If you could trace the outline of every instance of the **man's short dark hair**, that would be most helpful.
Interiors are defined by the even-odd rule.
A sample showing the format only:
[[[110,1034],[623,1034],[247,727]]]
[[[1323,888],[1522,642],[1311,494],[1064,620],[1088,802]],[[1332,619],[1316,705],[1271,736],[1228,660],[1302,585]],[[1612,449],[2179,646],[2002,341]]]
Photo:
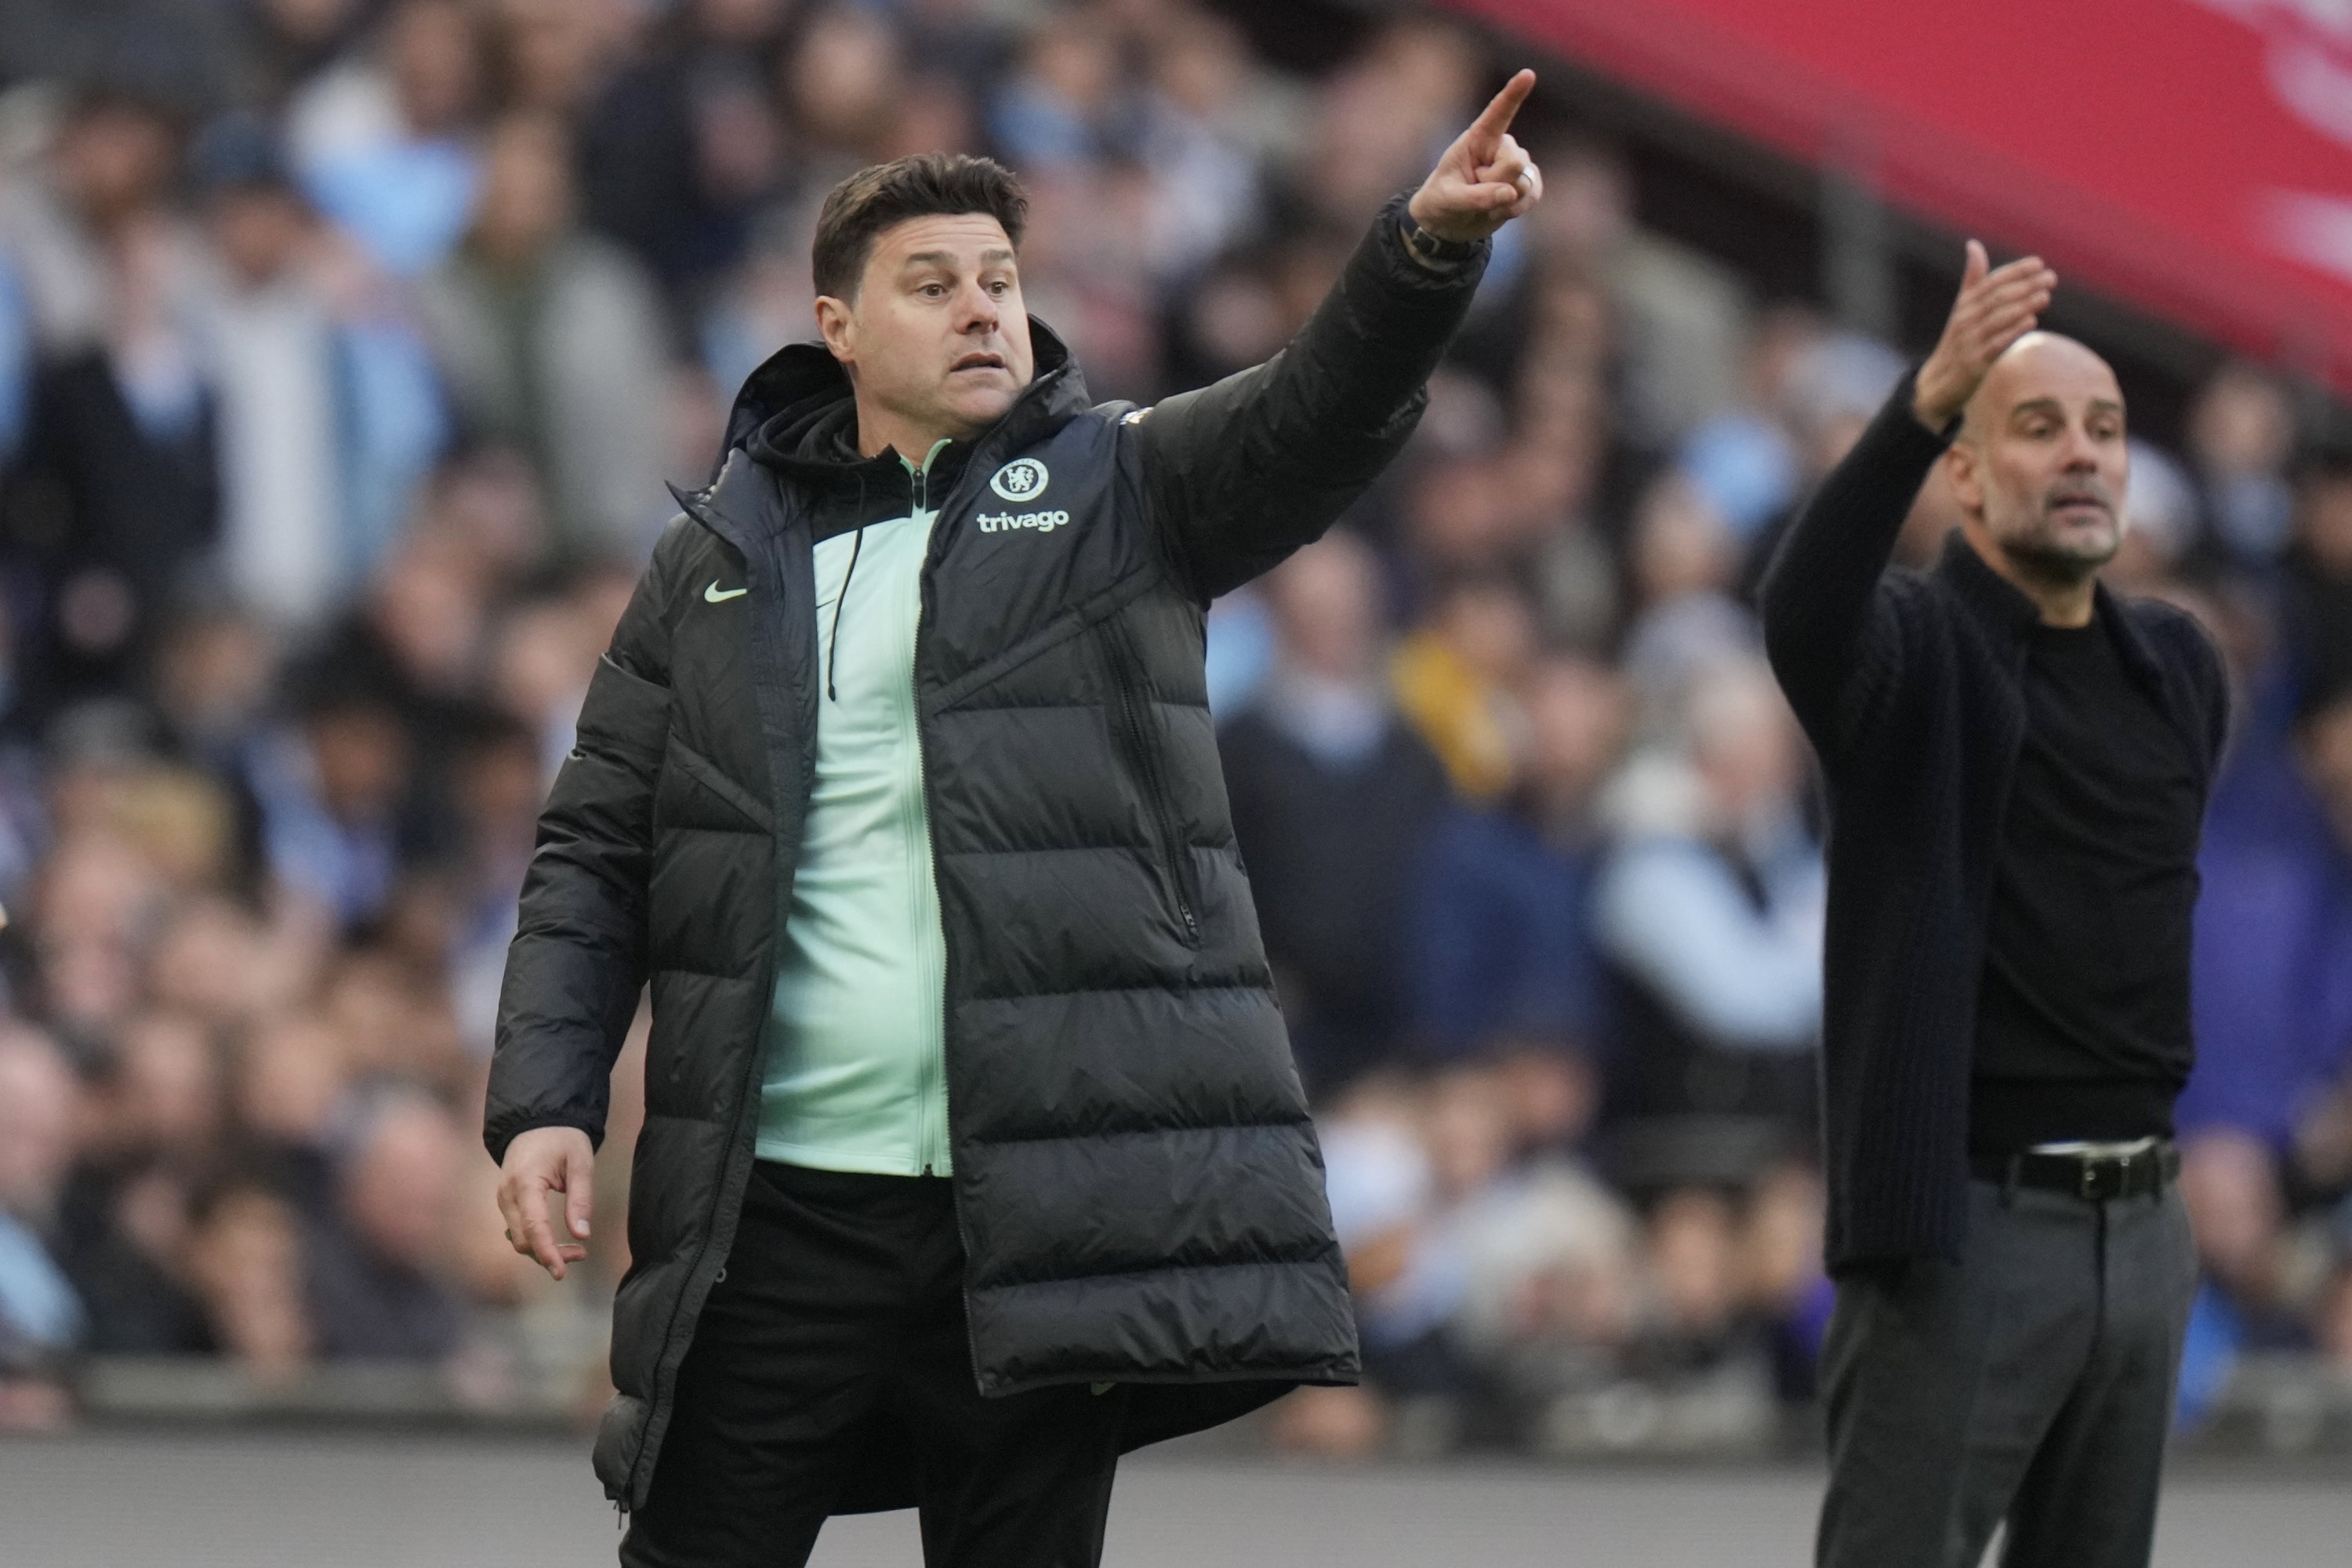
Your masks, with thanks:
[[[929,216],[985,215],[997,219],[1017,251],[1025,229],[1027,197],[1016,175],[992,159],[958,153],[926,153],[861,169],[838,184],[828,195],[820,212],[813,248],[814,280],[817,295],[854,300],[876,237],[901,221]]]

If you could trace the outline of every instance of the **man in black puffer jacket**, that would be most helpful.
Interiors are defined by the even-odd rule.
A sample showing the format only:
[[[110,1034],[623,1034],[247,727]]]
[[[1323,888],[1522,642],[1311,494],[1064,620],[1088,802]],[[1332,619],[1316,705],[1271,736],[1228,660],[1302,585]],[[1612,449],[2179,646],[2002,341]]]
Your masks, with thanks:
[[[919,1503],[931,1563],[1093,1564],[1120,1451],[1229,1417],[1300,1382],[1351,1382],[1358,1364],[1346,1278],[1221,784],[1201,665],[1205,605],[1319,534],[1399,449],[1482,270],[1486,237],[1537,200],[1539,178],[1506,131],[1534,79],[1521,72],[1411,196],[1390,205],[1301,336],[1267,364],[1150,409],[1091,405],[1067,353],[1020,308],[1020,188],[987,161],[929,154],[859,173],[827,198],[814,247],[823,344],[785,349],[749,379],[730,419],[724,466],[666,532],[600,667],[541,826],[502,996],[486,1130],[514,1244],[558,1273],[578,1258],[613,1059],[648,976],[654,1019],[629,1215],[632,1267],[615,1302],[613,1400],[594,1450],[607,1493],[635,1513],[625,1563],[798,1563],[828,1513]]]

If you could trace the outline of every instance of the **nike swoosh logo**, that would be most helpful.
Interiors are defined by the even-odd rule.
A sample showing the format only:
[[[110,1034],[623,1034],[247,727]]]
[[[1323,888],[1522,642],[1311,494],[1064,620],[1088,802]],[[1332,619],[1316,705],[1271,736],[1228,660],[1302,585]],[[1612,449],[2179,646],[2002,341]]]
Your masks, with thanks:
[[[707,603],[717,604],[746,595],[749,591],[748,586],[721,592],[718,581],[714,580],[706,589],[703,596]]]

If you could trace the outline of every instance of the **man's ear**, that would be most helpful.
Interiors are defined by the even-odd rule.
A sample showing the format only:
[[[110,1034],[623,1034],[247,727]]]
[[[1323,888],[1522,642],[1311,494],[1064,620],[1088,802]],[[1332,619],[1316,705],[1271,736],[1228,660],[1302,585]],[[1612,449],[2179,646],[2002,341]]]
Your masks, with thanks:
[[[1978,452],[1964,436],[1948,448],[1944,458],[1955,500],[1963,514],[1974,516],[1982,512],[1983,496]]]
[[[814,308],[817,325],[821,335],[833,357],[845,365],[855,365],[856,346],[856,321],[854,308],[848,303],[834,296],[818,296]]]

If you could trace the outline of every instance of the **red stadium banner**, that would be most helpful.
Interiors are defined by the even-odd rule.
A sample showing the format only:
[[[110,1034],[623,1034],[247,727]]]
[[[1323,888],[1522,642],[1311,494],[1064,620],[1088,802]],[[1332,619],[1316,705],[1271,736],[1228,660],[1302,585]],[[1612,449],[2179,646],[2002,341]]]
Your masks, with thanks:
[[[1877,0],[1448,0],[1462,10],[1803,159],[1853,167],[1892,201],[2010,250],[2038,249],[2065,276],[2132,300],[2253,355],[2315,374],[2352,395],[2352,6],[2340,0],[1988,0],[1920,5]]]

